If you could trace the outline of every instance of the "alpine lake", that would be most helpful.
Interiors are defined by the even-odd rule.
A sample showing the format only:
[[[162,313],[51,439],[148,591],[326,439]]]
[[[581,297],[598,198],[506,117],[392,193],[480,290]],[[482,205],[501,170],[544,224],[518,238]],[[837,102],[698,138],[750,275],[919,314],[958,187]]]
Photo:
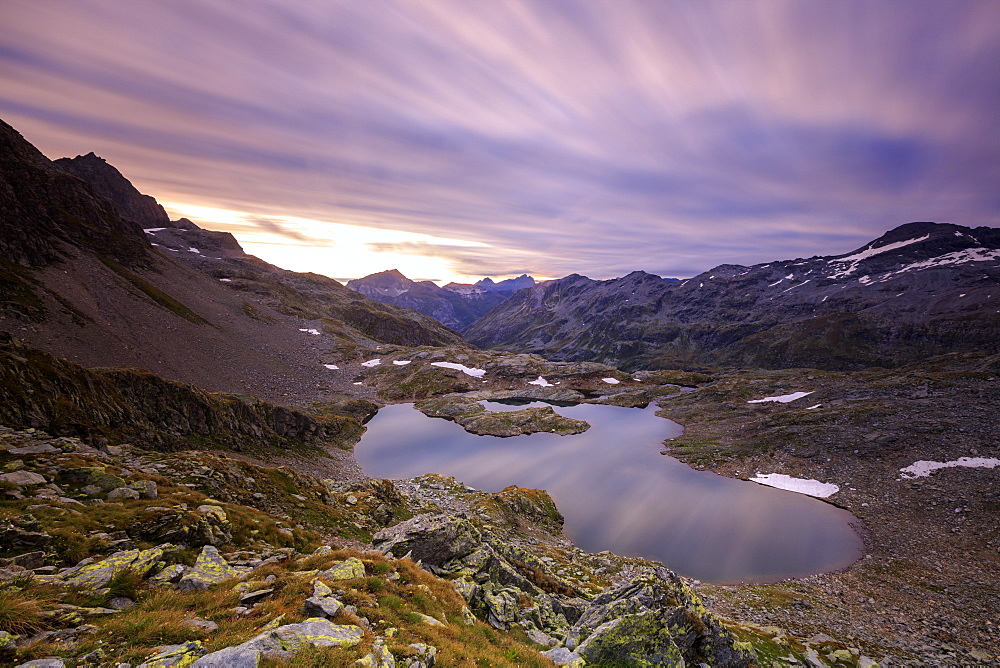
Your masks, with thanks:
[[[680,574],[711,583],[763,583],[843,569],[861,557],[863,545],[857,529],[862,522],[848,512],[816,498],[693,469],[670,456],[660,454],[665,439],[681,435],[681,425],[655,415],[655,404],[643,409],[591,404],[552,406],[559,414],[590,423],[590,429],[576,436],[539,433],[504,438],[471,434],[450,420],[427,417],[408,403],[383,407],[369,422],[355,454],[366,475],[383,478],[409,478],[432,472],[452,476],[477,489],[494,493],[510,485],[547,490],[565,517],[565,533],[582,549],[589,552],[607,551],[659,561]],[[547,404],[483,402],[488,411],[506,411]]]

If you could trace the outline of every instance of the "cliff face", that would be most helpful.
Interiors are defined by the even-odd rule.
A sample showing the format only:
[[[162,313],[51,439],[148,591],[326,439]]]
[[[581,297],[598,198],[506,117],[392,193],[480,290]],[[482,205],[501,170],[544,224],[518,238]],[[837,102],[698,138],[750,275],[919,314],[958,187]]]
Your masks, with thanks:
[[[604,282],[573,275],[520,292],[465,330],[466,339],[477,345],[540,354],[559,360],[595,360],[630,368],[726,364],[777,367],[861,368],[867,365],[893,366],[937,353],[991,351],[1000,334],[1000,230],[931,223],[913,223],[896,228],[854,252],[840,255],[781,261],[751,266],[723,265],[683,282],[669,282],[642,271]]]
[[[51,162],[10,126],[0,120],[0,258],[29,267],[44,266],[65,256],[65,245],[77,246],[110,257],[128,267],[149,266],[149,245],[137,224],[122,217],[115,208],[91,186]]]

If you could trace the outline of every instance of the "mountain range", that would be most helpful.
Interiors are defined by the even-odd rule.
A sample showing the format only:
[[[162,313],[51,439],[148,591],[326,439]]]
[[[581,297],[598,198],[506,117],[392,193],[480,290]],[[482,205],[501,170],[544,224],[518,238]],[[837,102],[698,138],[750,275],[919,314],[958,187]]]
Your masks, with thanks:
[[[535,286],[533,277],[525,275],[496,282],[487,276],[474,284],[450,283],[440,287],[431,281],[412,281],[397,270],[392,269],[349,281],[347,287],[378,301],[414,310],[429,316],[456,330],[463,329],[504,301],[518,290]]]
[[[751,266],[721,265],[687,280],[672,283],[639,270],[621,278],[599,281],[575,274],[521,291],[462,331],[468,341],[481,347],[537,353],[555,360],[593,360],[629,369],[724,365],[775,368],[806,367],[840,369],[898,365],[943,353],[993,350],[1000,336],[1000,229],[916,221],[898,227],[860,248],[843,254],[771,262]]]

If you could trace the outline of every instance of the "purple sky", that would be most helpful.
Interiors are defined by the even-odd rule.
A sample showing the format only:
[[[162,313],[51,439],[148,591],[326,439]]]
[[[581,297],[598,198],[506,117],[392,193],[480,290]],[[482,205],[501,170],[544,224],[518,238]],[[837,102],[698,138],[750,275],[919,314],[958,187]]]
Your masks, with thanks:
[[[1000,1],[974,1],[634,0],[350,0],[318,2],[247,0],[2,0],[0,15],[0,115],[52,158],[94,151],[122,170],[142,190],[166,202],[240,212],[205,225],[327,259],[329,276],[350,277],[336,262],[337,229],[282,216],[411,233],[394,241],[391,234],[365,246],[384,270],[403,254],[430,259],[457,275],[619,276],[637,268],[665,276],[688,276],[725,262],[746,263],[850,251],[890,228],[917,219],[1000,226]]]

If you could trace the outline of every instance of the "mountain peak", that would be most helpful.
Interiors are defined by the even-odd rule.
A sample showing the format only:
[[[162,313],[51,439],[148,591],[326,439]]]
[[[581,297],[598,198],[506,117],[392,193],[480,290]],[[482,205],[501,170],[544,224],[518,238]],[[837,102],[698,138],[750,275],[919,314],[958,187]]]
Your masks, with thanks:
[[[91,151],[85,155],[79,155],[74,158],[61,158],[53,162],[70,173],[87,182],[103,197],[113,204],[122,217],[134,223],[140,228],[171,227],[168,215],[153,197],[143,194],[115,167]]]

